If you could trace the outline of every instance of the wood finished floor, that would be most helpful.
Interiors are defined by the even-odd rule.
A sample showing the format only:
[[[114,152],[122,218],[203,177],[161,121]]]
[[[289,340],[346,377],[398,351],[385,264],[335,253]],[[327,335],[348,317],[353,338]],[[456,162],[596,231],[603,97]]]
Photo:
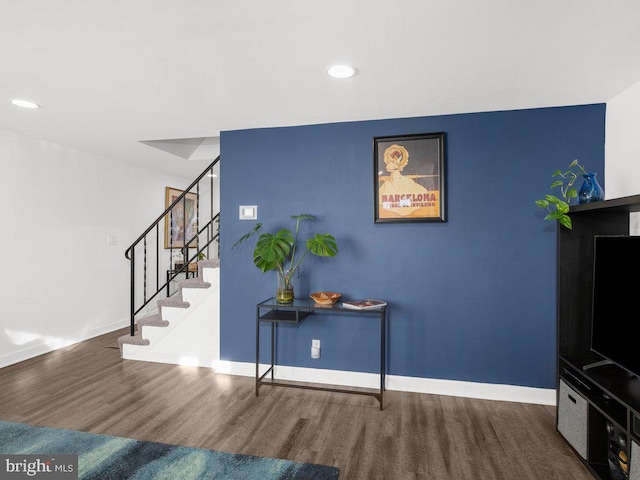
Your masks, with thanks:
[[[216,450],[337,466],[340,471],[340,480],[485,479],[540,479],[589,480],[593,478],[555,430],[555,407],[390,391],[385,393],[385,410],[371,397],[264,386],[255,398],[253,378],[217,374],[210,369],[121,360],[116,339],[126,331],[120,330],[0,370],[0,419]]]

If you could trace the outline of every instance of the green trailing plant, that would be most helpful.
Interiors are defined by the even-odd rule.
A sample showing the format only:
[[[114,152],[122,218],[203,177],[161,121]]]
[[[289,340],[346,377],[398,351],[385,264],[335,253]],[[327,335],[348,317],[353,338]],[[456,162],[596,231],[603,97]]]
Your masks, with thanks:
[[[563,227],[572,230],[572,221],[568,214],[571,200],[578,197],[577,189],[573,186],[578,176],[588,173],[576,158],[568,167],[565,171],[559,170],[555,171],[551,177],[555,179],[550,186],[550,190],[559,189],[560,195],[547,194],[544,199],[534,201],[539,207],[545,209],[549,212],[544,218],[546,220],[558,221]]]
[[[256,234],[260,233],[252,255],[255,266],[264,273],[270,270],[276,270],[281,276],[286,288],[290,287],[293,276],[298,269],[302,261],[309,253],[322,257],[334,257],[338,252],[337,244],[335,238],[328,233],[316,234],[306,239],[304,252],[296,258],[299,228],[301,221],[315,220],[314,215],[303,214],[290,216],[296,223],[294,232],[288,229],[282,229],[274,233],[265,232],[261,234],[262,224],[258,222],[254,228],[244,235],[233,245],[232,250],[243,244]]]

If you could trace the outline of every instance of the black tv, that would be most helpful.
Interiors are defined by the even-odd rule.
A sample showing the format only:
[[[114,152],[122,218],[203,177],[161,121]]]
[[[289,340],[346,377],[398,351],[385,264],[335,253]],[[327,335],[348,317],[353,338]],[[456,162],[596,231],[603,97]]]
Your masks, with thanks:
[[[594,239],[594,273],[591,330],[591,350],[605,358],[606,362],[598,362],[587,367],[594,367],[600,364],[612,362],[635,376],[640,376],[640,340],[632,333],[640,322],[638,311],[638,302],[640,298],[640,236],[622,236],[597,235]]]

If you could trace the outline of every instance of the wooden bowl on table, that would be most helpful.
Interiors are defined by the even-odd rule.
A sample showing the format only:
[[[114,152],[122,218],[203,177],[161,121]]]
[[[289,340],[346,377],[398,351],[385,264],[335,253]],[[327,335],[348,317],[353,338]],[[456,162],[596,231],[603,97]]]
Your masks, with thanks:
[[[309,296],[314,300],[316,304],[325,305],[330,305],[338,301],[341,297],[341,293],[331,292],[326,292],[314,292]]]

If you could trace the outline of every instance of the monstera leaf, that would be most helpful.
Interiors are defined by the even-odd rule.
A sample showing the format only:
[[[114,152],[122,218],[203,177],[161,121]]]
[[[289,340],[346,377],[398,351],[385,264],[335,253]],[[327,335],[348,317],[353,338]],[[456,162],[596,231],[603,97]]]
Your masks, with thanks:
[[[282,265],[288,257],[294,244],[294,237],[291,231],[283,228],[274,235],[270,233],[265,233],[261,234],[254,250],[254,264],[263,272],[270,270],[276,269],[278,264]]]
[[[338,250],[335,238],[331,234],[318,234],[306,240],[306,248],[314,255],[325,257],[334,257],[338,252]]]

